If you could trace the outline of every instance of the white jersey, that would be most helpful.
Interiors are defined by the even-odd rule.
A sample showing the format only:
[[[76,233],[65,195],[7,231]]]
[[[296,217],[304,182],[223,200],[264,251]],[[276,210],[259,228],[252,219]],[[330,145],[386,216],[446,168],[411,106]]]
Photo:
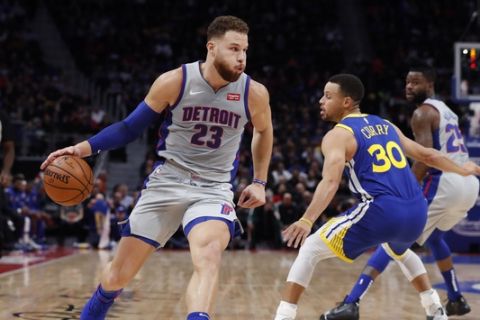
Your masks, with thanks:
[[[473,176],[464,177],[454,173],[444,172],[432,168],[424,180],[423,185],[423,192],[429,204],[427,222],[423,232],[417,241],[419,244],[423,244],[435,229],[445,231],[449,230],[462,219],[473,206],[477,198],[479,190],[479,183],[477,178]],[[439,128],[433,134],[433,144],[434,148],[447,154],[449,158],[458,164],[461,165],[468,161],[468,152],[465,146],[463,138],[458,125],[458,118],[444,102],[434,99],[426,99],[424,103],[432,106],[439,112],[440,118]]]
[[[249,123],[248,97],[250,77],[243,72],[237,81],[232,82],[215,92],[203,77],[200,68],[200,61],[182,65],[183,76],[181,92],[175,104],[169,107],[167,116],[160,130],[160,138],[157,148],[158,155],[196,173],[204,179],[219,182],[230,182],[235,176],[238,166],[238,153],[245,124]]]
[[[440,120],[438,130],[433,133],[433,147],[447,154],[449,158],[458,164],[461,165],[468,161],[469,155],[463,139],[462,133],[459,128],[458,117],[444,102],[436,99],[429,98],[424,101],[424,103],[432,106],[439,112]]]

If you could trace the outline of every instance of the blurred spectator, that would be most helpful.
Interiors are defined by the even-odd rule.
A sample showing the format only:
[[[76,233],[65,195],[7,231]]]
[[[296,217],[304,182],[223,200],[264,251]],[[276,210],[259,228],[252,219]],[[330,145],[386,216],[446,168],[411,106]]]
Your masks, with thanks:
[[[64,246],[66,237],[74,236],[76,241],[74,245],[85,243],[87,237],[88,231],[84,223],[84,209],[82,204],[74,206],[69,206],[67,207],[61,206],[60,211],[60,218],[57,236],[57,241],[59,246]]]

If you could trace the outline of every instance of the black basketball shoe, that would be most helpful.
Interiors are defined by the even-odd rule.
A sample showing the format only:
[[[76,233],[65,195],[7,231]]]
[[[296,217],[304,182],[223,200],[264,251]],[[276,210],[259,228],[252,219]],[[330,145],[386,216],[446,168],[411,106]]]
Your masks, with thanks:
[[[468,313],[472,310],[471,309],[465,298],[461,296],[456,300],[448,300],[448,301],[445,308],[448,316],[455,315],[463,315]]]
[[[342,302],[336,307],[328,311],[320,316],[320,320],[359,320],[359,302],[349,303]]]

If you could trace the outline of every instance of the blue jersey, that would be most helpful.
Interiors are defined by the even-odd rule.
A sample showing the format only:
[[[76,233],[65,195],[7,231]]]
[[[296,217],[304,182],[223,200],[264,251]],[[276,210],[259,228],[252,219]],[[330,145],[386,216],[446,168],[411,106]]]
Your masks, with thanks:
[[[339,122],[337,126],[348,130],[354,134],[358,146],[354,157],[347,163],[345,171],[348,177],[350,190],[362,201],[373,200],[376,196],[387,195],[405,199],[411,199],[417,197],[421,191],[419,185],[410,169],[409,165],[402,148],[399,137],[393,125],[389,122],[377,116],[365,114],[350,114]]]

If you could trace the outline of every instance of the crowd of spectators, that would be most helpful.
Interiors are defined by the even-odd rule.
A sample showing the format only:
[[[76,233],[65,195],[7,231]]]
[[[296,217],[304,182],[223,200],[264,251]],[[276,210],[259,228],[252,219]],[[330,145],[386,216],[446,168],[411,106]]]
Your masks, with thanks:
[[[392,3],[370,0],[364,0],[359,7],[364,18],[372,59],[358,61],[346,68],[347,55],[354,53],[348,51],[339,22],[343,10],[336,1],[274,1],[260,0],[250,3],[239,1],[158,1],[148,0],[58,1],[48,0],[46,5],[81,70],[105,92],[120,97],[123,104],[131,110],[142,100],[149,86],[158,75],[181,64],[205,58],[205,29],[213,17],[222,14],[233,14],[244,18],[250,26],[247,74],[266,85],[270,93],[275,138],[267,188],[267,204],[254,210],[237,209],[246,231],[242,239],[232,243],[232,247],[283,247],[280,230],[300,217],[308,204],[322,175],[321,139],[330,126],[320,121],[317,103],[322,94],[324,81],[332,74],[344,71],[358,74],[366,84],[367,94],[362,109],[371,113],[381,112],[407,132],[412,107],[407,105],[403,97],[404,77],[410,60],[420,59],[438,67],[437,95],[448,100],[453,58],[453,44],[461,35],[469,20],[475,1],[455,3],[433,1],[419,2],[402,0]],[[7,50],[0,50],[0,105],[33,133],[72,130],[82,133],[93,133],[104,125],[104,114],[86,98],[74,96],[62,90],[62,73],[44,63],[38,45],[27,21],[34,15],[35,7],[32,1],[16,0],[1,4],[0,29],[4,30],[0,40]],[[76,242],[86,242],[93,246],[110,247],[110,241],[100,241],[106,222],[110,223],[109,239],[117,240],[119,236],[113,222],[127,216],[132,207],[135,195],[122,189],[111,192],[98,188],[82,206],[50,210],[60,230],[71,230],[57,235],[61,244],[70,231],[77,236]],[[248,146],[253,129],[247,126],[240,154],[240,166],[234,182],[236,198],[251,179],[251,154]],[[343,181],[337,196],[327,210],[324,219],[336,215],[355,203]],[[156,160],[150,151],[138,176],[145,177],[151,171]],[[185,240],[179,231],[167,246],[185,247]],[[153,149],[158,124],[150,128],[149,138]],[[464,40],[478,41],[478,32],[468,33]],[[458,113],[467,114],[466,110],[450,102]],[[43,153],[48,149],[39,142],[38,151]],[[55,207],[45,199],[47,208]]]
[[[104,125],[106,119],[98,114],[98,108],[93,107],[88,98],[75,95],[65,90],[62,71],[45,63],[36,34],[33,30],[32,24],[35,14],[37,5],[36,1],[28,0],[15,0],[13,1],[1,1],[0,6],[0,67],[0,109],[8,113],[11,122],[15,124],[17,137],[17,156],[44,156],[47,151],[69,141],[71,134],[85,134],[94,132]],[[52,137],[59,138],[52,141]]]

